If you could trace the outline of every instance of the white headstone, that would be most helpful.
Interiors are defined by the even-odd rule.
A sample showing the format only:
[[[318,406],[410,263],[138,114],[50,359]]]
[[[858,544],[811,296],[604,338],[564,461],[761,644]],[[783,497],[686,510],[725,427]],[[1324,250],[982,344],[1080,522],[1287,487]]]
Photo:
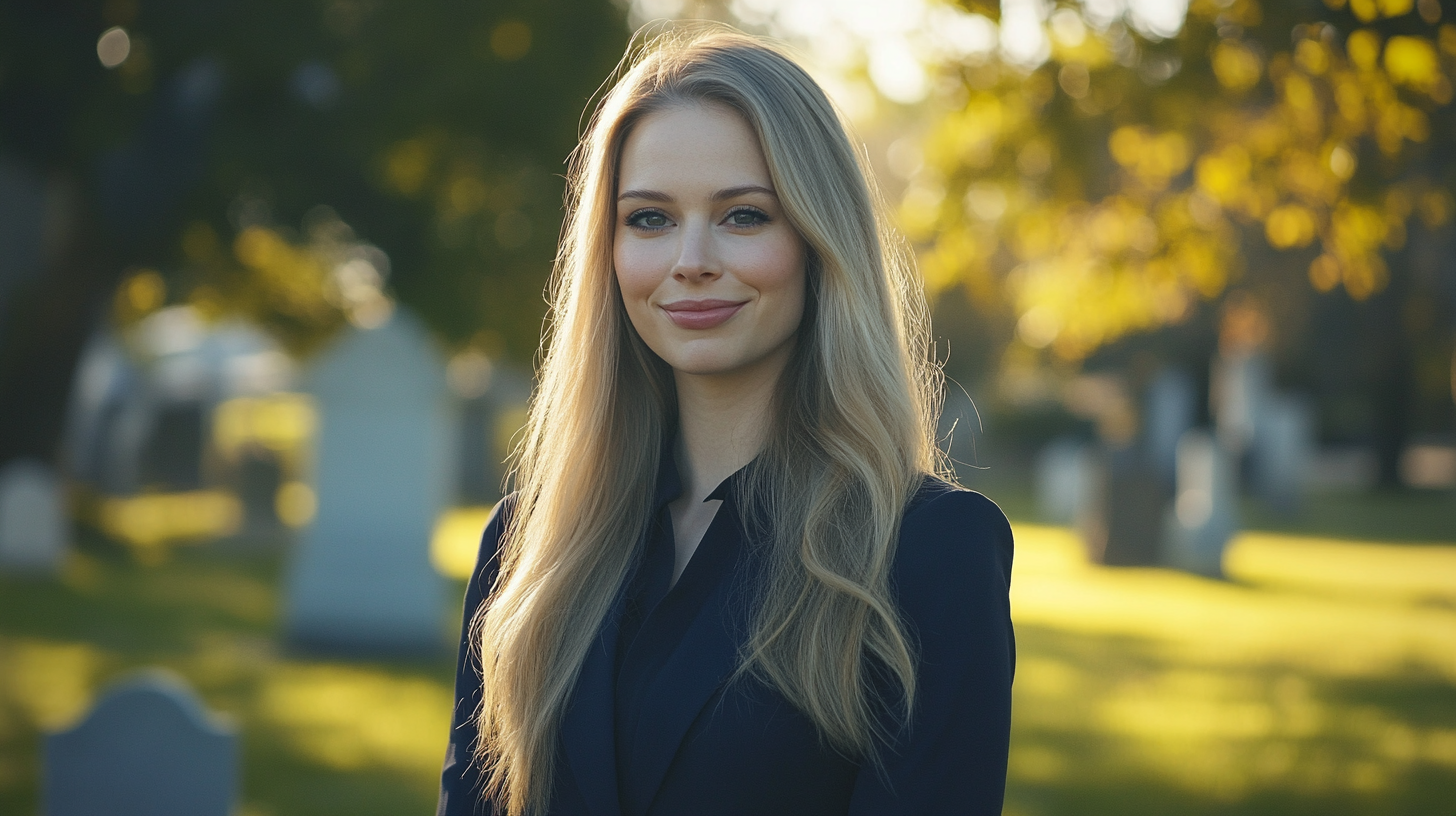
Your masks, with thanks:
[[[319,423],[314,452],[314,484],[317,514],[304,534],[287,583],[287,633],[294,644],[331,650],[370,652],[431,651],[442,647],[443,586],[428,557],[434,521],[450,493],[452,422],[443,361],[423,326],[408,314],[397,313],[387,324],[372,330],[351,330],[323,353],[307,377],[307,389],[315,400]]]
[[[1237,487],[1232,457],[1211,434],[1201,430],[1192,430],[1185,433],[1177,447],[1177,475],[1174,501],[1164,520],[1163,561],[1170,566],[1210,577],[1221,577],[1223,554],[1228,542],[1238,530]]]
[[[20,571],[53,572],[60,568],[69,542],[69,530],[60,480],[49,466],[34,460],[13,460],[0,469],[0,569]]]
[[[99,701],[83,721],[70,730],[48,735],[45,741],[43,796],[47,816],[111,816],[115,814],[146,814],[150,816],[227,816],[232,813],[237,791],[238,762],[237,739],[233,729],[212,716],[181,681],[157,671],[114,686]]]
[[[1273,372],[1268,358],[1260,351],[1225,356],[1220,355],[1214,359],[1211,374],[1211,406],[1220,443],[1235,456],[1242,456],[1254,439],[1259,419],[1272,389]]]
[[[1298,398],[1280,394],[1268,399],[1256,430],[1252,451],[1253,479],[1256,494],[1280,513],[1292,514],[1299,510],[1306,488],[1307,477],[1314,454],[1314,424],[1309,406]]]
[[[1161,372],[1151,383],[1146,394],[1143,427],[1147,456],[1158,474],[1170,484],[1175,478],[1177,444],[1182,435],[1196,424],[1197,416],[1195,384],[1191,376],[1181,369],[1169,368]]]
[[[1068,437],[1052,440],[1038,455],[1035,468],[1036,499],[1040,518],[1048,524],[1072,525],[1084,511],[1094,492],[1093,485],[1096,478],[1092,450],[1087,443]]]

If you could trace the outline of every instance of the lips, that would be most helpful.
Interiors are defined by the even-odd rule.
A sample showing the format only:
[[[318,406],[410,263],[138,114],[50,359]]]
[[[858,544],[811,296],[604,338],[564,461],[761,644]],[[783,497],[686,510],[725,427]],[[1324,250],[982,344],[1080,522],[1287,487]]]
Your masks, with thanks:
[[[713,328],[724,323],[746,305],[747,301],[731,301],[711,299],[683,300],[665,304],[661,307],[673,323],[680,328],[699,330]]]

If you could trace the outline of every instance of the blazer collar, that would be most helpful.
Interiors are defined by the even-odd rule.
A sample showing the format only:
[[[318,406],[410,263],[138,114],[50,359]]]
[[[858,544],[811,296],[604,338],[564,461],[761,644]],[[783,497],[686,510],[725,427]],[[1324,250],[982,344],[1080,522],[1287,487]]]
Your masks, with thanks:
[[[627,801],[646,809],[654,799],[681,744],[697,717],[738,666],[741,637],[741,605],[733,602],[743,587],[742,530],[731,498],[727,498],[694,557],[705,561],[693,566],[718,577],[667,662],[652,680],[646,694],[656,708],[653,727],[638,732],[633,778],[626,781],[633,789],[621,791]]]
[[[676,751],[698,714],[737,667],[739,657],[741,613],[732,599],[744,585],[744,532],[731,491],[726,489],[731,476],[713,497],[725,500],[693,558],[706,560],[689,566],[720,577],[701,605],[668,662],[654,678],[648,695],[660,708],[656,726],[639,742],[635,783],[643,789],[631,799],[650,802],[665,777]],[[615,740],[615,700],[616,654],[626,594],[620,592],[586,658],[561,727],[564,757],[592,816],[621,816],[621,794],[618,785]],[[657,496],[677,485],[675,466],[666,480],[660,472]],[[664,469],[670,467],[671,454],[664,456]]]

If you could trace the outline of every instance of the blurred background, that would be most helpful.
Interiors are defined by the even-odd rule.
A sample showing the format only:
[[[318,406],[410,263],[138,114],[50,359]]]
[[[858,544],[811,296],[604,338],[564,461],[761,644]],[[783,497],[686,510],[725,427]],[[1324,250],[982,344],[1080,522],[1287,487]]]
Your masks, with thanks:
[[[995,499],[1013,520],[1018,544],[1012,603],[1020,645],[1007,814],[1451,814],[1456,754],[1456,3],[1421,0],[524,0],[80,1],[9,0],[0,7],[0,812],[30,814],[43,808],[45,735],[75,727],[114,681],[159,666],[219,716],[238,744],[236,812],[245,816],[431,812],[449,717],[461,595],[527,401],[562,208],[563,176],[589,104],[637,28],[659,19],[716,19],[787,42],[839,104],[920,267],[948,380],[943,439],[963,482]]]

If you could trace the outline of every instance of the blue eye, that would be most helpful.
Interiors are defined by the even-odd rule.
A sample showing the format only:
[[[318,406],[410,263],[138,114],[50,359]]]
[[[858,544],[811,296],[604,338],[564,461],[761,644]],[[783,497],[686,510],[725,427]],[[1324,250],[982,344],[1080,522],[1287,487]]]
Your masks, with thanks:
[[[666,215],[656,210],[644,209],[631,213],[627,218],[625,224],[630,227],[648,230],[655,230],[665,228],[670,222]]]
[[[730,212],[726,220],[731,226],[740,227],[750,227],[768,223],[771,219],[763,212],[754,208],[744,207]]]

